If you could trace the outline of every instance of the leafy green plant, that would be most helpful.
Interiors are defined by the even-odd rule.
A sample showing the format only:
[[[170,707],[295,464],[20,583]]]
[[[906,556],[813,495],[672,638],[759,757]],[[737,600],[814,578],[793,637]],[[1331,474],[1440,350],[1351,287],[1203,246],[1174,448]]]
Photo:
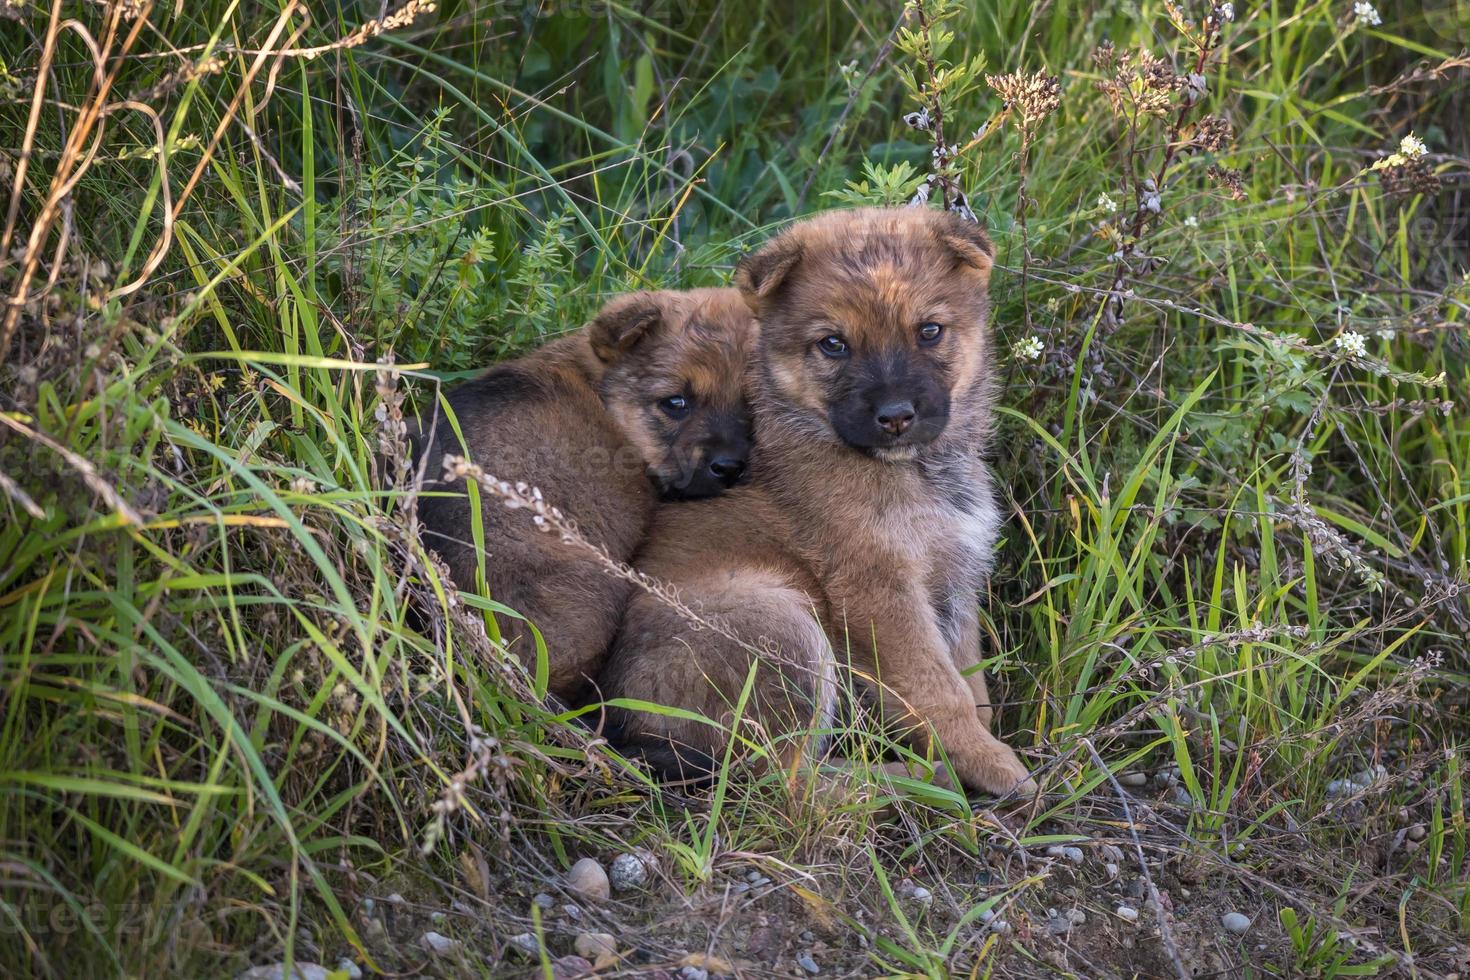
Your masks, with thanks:
[[[1295,910],[1284,906],[1279,913],[1279,919],[1289,938],[1293,954],[1292,963],[1286,975],[1332,980],[1338,977],[1361,976],[1376,976],[1393,963],[1393,957],[1383,956],[1356,963],[1352,962],[1361,958],[1350,942],[1334,930],[1322,927],[1310,917],[1304,922],[1300,921]]]

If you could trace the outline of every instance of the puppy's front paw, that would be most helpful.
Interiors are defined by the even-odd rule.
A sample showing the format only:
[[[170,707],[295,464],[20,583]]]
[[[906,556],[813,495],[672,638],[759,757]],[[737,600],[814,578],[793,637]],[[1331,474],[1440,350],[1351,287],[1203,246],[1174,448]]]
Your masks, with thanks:
[[[1035,796],[1039,791],[1038,785],[1012,749],[997,740],[993,744],[980,784],[980,788],[997,796],[1022,798]]]

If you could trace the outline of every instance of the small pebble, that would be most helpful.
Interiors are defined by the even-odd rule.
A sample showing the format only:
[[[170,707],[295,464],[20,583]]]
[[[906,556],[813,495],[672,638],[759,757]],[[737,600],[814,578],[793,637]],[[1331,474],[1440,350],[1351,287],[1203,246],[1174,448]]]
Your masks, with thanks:
[[[1073,864],[1081,864],[1084,859],[1084,853],[1080,848],[1072,846],[1053,845],[1047,848],[1045,852],[1047,856],[1061,858]]]
[[[595,962],[604,957],[615,956],[617,952],[617,942],[615,937],[611,934],[599,932],[584,932],[578,934],[573,943],[573,949],[576,954]]]
[[[1079,909],[1073,909],[1060,913],[1055,910],[1048,910],[1047,930],[1054,935],[1061,935],[1069,932],[1075,927],[1083,925],[1086,921],[1086,915]]]
[[[1244,914],[1232,911],[1224,914],[1221,918],[1221,925],[1228,932],[1238,935],[1243,935],[1248,931],[1251,925],[1251,920]]]
[[[606,872],[598,861],[592,858],[582,858],[574,864],[567,875],[567,887],[585,901],[599,902],[606,901],[610,895],[610,883]]]
[[[979,914],[979,921],[983,924],[988,924],[995,919],[996,914],[993,908],[989,908],[982,910]]]
[[[796,959],[796,963],[805,973],[812,975],[817,975],[820,971],[820,967],[816,961],[809,955],[801,955]]]
[[[543,910],[549,910],[553,908],[555,904],[555,899],[550,894],[544,893],[538,893],[533,898],[533,904]]]
[[[810,930],[805,930],[799,934],[799,939],[803,942],[809,943],[814,941],[815,937],[814,933]]]
[[[1351,795],[1367,789],[1387,776],[1387,769],[1379,764],[1354,774],[1347,777],[1330,781],[1326,788],[1328,796]]]
[[[761,880],[762,876],[759,871],[751,871],[746,876],[746,880],[752,884],[756,884]]]
[[[1119,905],[1115,911],[1117,916],[1127,921],[1136,922],[1139,917],[1139,913],[1137,909],[1127,905]]]
[[[1181,785],[1174,786],[1173,794],[1175,802],[1182,806],[1192,806],[1194,802],[1193,798],[1189,791]]]
[[[623,892],[641,888],[649,879],[649,869],[647,861],[640,855],[633,853],[624,853],[617,856],[611,864],[609,877],[612,890]]]
[[[995,919],[989,923],[990,930],[994,933],[1002,935],[1010,933],[1011,927],[1008,921],[1003,919]]]
[[[707,970],[693,966],[685,966],[680,970],[679,975],[682,980],[709,980],[709,975]]]
[[[1120,869],[1118,865],[1113,863],[1107,863],[1104,870],[1109,879],[1114,879],[1118,877],[1120,873]]]
[[[455,955],[462,949],[462,945],[459,941],[443,935],[437,932],[431,931],[425,933],[420,940],[420,945],[434,954],[447,957]]]
[[[924,886],[914,886],[912,890],[909,894],[909,898],[917,904],[927,906],[932,903],[933,897],[932,892]]]
[[[284,962],[250,968],[237,975],[235,980],[285,980],[286,970]],[[291,980],[326,980],[329,974],[325,967],[318,964],[297,960],[292,965]]]
[[[390,905],[401,906],[407,904],[405,899],[400,893],[391,893],[384,901]]]
[[[1412,841],[1422,841],[1427,835],[1427,829],[1424,824],[1420,823],[1410,827],[1407,832],[1407,837]]]
[[[430,922],[436,926],[442,926],[446,920],[447,916],[443,911],[436,911],[430,914]]]
[[[1147,774],[1142,772],[1127,772],[1118,777],[1118,782],[1123,786],[1133,788],[1143,787],[1147,784],[1148,780]]]
[[[571,980],[589,975],[593,972],[594,966],[590,961],[583,957],[575,955],[567,955],[559,958],[553,962],[553,980]]]
[[[539,957],[540,947],[534,934],[527,932],[510,937],[509,946],[526,956],[534,959]]]
[[[580,907],[574,904],[569,904],[562,906],[562,913],[569,919],[573,921],[579,921],[583,918],[583,913]]]

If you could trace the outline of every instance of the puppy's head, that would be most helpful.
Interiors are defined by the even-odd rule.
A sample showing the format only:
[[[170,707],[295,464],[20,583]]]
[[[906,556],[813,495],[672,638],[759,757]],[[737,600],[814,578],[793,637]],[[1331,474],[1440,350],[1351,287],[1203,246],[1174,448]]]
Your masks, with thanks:
[[[760,320],[761,387],[784,427],[806,436],[835,441],[883,460],[908,460],[946,431],[953,411],[974,411],[988,373],[988,280],[993,258],[992,244],[979,227],[952,214],[919,208],[836,211],[795,225],[740,263],[735,283]]]
[[[599,391],[611,417],[641,454],[649,476],[665,499],[690,499],[718,494],[747,478],[752,437],[745,385],[747,360],[755,335],[755,319],[738,292],[732,289],[698,289],[686,291],[640,292],[619,297],[606,305],[588,327],[591,348],[605,367]]]

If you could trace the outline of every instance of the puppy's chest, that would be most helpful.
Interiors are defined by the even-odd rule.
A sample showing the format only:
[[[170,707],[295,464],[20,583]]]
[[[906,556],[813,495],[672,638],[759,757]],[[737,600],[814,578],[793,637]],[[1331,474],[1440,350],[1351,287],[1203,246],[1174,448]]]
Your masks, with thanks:
[[[889,551],[906,565],[912,575],[936,588],[948,584],[961,589],[978,586],[987,570],[999,520],[997,508],[983,484],[966,493],[942,493],[925,483],[928,493],[916,494],[906,501],[885,507],[875,515],[876,530]]]

